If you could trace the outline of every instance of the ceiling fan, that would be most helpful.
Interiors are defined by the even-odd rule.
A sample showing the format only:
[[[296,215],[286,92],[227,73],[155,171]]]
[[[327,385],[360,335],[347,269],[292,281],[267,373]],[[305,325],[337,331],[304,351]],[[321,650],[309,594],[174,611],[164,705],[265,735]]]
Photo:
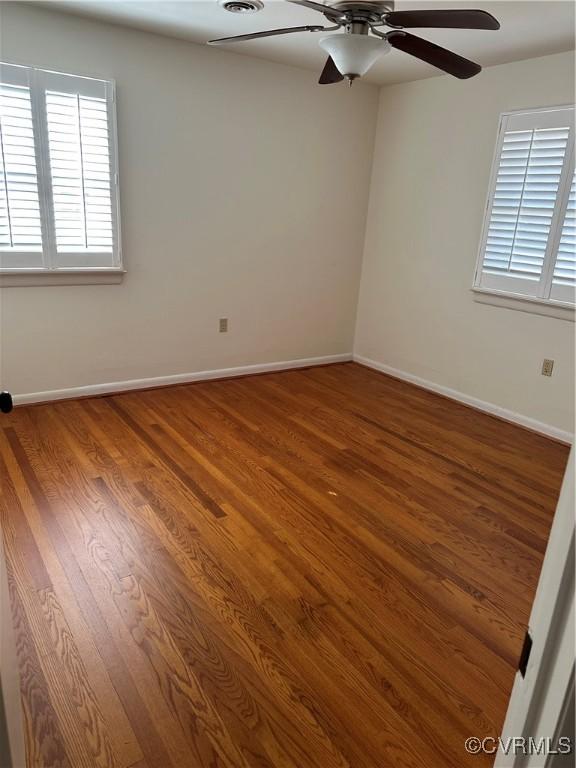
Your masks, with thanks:
[[[347,79],[350,85],[357,78],[365,74],[380,56],[395,48],[418,58],[460,79],[471,78],[482,70],[480,65],[424,39],[406,32],[406,28],[439,28],[496,30],[500,28],[499,22],[490,13],[480,10],[418,10],[394,11],[394,0],[340,0],[330,6],[311,0],[287,0],[293,3],[322,13],[333,26],[310,25],[277,29],[210,40],[209,44],[216,45],[300,32],[331,32],[344,29],[345,34],[328,35],[320,38],[319,44],[329,55],[319,80],[319,84],[331,84]],[[390,31],[382,31],[381,27],[389,27]]]

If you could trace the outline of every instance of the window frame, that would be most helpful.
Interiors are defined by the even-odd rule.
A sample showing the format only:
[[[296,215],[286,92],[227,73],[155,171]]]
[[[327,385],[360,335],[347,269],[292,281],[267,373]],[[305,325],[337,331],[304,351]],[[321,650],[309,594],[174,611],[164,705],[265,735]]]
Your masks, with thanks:
[[[2,60],[0,64],[0,81],[29,86],[32,112],[42,237],[42,249],[41,253],[21,251],[12,258],[14,252],[0,249],[0,287],[33,285],[108,284],[121,282],[125,271],[122,247],[118,155],[118,141],[116,103],[116,83],[114,79],[100,78],[16,63]],[[105,98],[108,127],[110,166],[110,181],[113,245],[110,263],[105,263],[104,252],[84,253],[80,251],[59,254],[56,248],[52,182],[48,138],[48,129],[45,92],[51,85],[65,91],[87,95],[94,94]],[[17,262],[22,260],[22,256],[28,256],[31,263],[39,258],[40,264],[22,267]],[[82,85],[82,90],[73,87],[79,80]],[[81,264],[83,260],[89,261],[86,265]]]
[[[576,307],[576,303],[569,298],[570,286],[552,286],[552,280],[573,177],[576,157],[575,142],[575,108],[573,104],[564,104],[502,112],[499,116],[498,129],[490,173],[479,246],[474,273],[472,291],[476,294],[475,299],[482,303],[494,304],[498,306],[573,320]],[[546,125],[546,113],[572,110],[566,157],[562,169],[554,212],[551,222],[549,236],[541,275],[538,281],[539,286],[536,295],[520,292],[521,288],[526,286],[527,279],[508,275],[493,275],[483,270],[484,259],[490,224],[490,215],[496,190],[496,183],[504,138],[510,118],[514,118],[519,124],[513,128],[522,130],[521,120],[525,116],[526,128],[551,127]]]

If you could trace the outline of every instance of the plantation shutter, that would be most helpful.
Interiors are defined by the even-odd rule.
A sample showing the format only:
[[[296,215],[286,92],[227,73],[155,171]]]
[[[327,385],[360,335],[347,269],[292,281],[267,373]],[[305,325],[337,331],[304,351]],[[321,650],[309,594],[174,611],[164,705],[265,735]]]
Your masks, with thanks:
[[[553,286],[567,279],[571,263],[574,276],[573,230],[568,223],[558,246],[559,212],[563,204],[563,195],[573,161],[572,146],[574,139],[574,110],[569,108],[505,115],[502,119],[487,211],[476,283],[478,287],[536,298],[556,298],[561,301],[570,300],[567,294],[550,287],[550,273],[554,271]]]
[[[0,184],[0,268],[6,271],[13,269],[78,270],[119,269],[121,265],[117,205],[117,183],[113,84],[107,81],[3,64],[0,70],[0,145],[2,162]]]
[[[45,104],[55,246],[55,261],[58,267],[102,267],[115,265],[115,214],[113,202],[113,190],[115,183],[110,136],[110,111],[112,95],[108,82],[43,71],[40,75]]]
[[[560,240],[553,273],[551,297],[567,301],[574,301],[576,285],[576,174],[573,174],[561,232]]]
[[[12,73],[11,82],[0,82],[0,249],[3,253],[0,259],[0,266],[18,267],[43,266],[43,244],[36,153],[32,115],[31,92],[26,71]]]

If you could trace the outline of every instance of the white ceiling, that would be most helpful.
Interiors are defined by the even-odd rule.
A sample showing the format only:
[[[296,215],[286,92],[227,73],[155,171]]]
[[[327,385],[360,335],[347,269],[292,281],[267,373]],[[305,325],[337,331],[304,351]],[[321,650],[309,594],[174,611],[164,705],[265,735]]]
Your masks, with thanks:
[[[399,0],[395,9],[436,8],[479,8],[488,11],[498,18],[501,24],[500,31],[422,29],[421,36],[486,66],[574,49],[575,5],[573,0],[489,0],[433,2],[426,0],[414,2]],[[50,8],[80,14],[204,44],[208,39],[281,27],[311,24],[329,24],[320,13],[280,0],[264,0],[266,6],[260,13],[239,15],[227,12],[214,0],[57,0],[50,3]],[[327,55],[317,45],[318,34],[300,33],[227,45],[227,50],[302,67],[320,72]],[[404,53],[394,50],[378,62],[364,79],[373,83],[388,84],[424,78],[439,74],[438,70]]]

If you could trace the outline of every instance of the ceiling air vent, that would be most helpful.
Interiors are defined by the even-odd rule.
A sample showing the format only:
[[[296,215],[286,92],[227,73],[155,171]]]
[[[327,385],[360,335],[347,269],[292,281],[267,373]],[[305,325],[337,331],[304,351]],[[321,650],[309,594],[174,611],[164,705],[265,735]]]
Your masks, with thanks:
[[[260,0],[219,0],[219,4],[227,11],[240,14],[243,13],[254,13],[263,9],[265,4]]]

